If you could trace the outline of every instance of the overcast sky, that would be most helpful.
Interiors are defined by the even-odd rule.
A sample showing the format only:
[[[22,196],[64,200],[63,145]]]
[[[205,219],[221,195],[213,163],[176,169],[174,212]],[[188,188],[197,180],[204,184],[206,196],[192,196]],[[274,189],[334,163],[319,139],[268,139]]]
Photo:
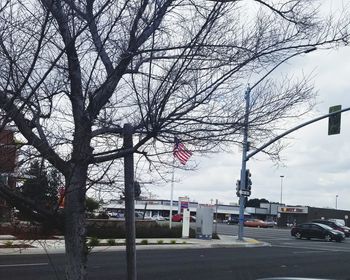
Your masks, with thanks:
[[[258,154],[248,162],[248,167],[251,171],[253,184],[251,198],[265,198],[271,201],[280,202],[281,188],[281,175],[284,175],[283,182],[282,202],[291,205],[303,205],[335,208],[337,194],[338,209],[350,209],[350,115],[349,111],[342,115],[341,135],[327,136],[327,119],[306,127],[289,135],[283,142],[289,145],[281,154],[283,160],[279,166],[270,161],[266,155]],[[295,75],[313,73],[315,88],[318,92],[317,104],[312,112],[306,116],[284,127],[286,129],[323,114],[327,113],[330,106],[341,104],[344,108],[350,106],[350,47],[334,51],[320,50],[292,60],[281,69]],[[197,163],[198,167],[196,171],[185,171],[177,170],[175,174],[177,181],[174,187],[174,200],[181,196],[186,196],[201,203],[208,203],[217,199],[222,203],[238,202],[235,194],[235,183],[239,176],[241,157],[241,151],[237,147],[234,153],[229,153],[212,155],[208,158],[194,154],[190,161]],[[170,183],[165,185],[152,187],[151,191],[164,199],[170,199]]]

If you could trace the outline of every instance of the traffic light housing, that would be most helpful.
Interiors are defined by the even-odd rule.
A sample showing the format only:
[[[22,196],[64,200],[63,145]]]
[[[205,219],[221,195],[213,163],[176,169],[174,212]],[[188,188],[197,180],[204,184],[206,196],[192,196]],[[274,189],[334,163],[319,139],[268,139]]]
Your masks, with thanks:
[[[236,196],[239,197],[240,197],[240,180],[237,180],[236,183]]]
[[[249,191],[251,191],[252,182],[250,178],[251,178],[251,174],[249,169],[246,170],[245,181],[245,189]]]
[[[338,113],[331,116],[329,116],[328,129],[328,135],[340,134],[341,120],[341,113]],[[333,113],[334,112],[339,111],[343,108],[342,107],[341,105],[337,105],[329,108],[329,113]]]
[[[141,186],[139,182],[138,181],[134,181],[134,199],[140,199],[141,191]],[[120,195],[120,199],[123,200],[125,200],[125,190],[123,190],[122,193],[122,195]]]
[[[141,187],[139,182],[138,181],[134,181],[134,193],[135,199],[139,199],[141,194]]]

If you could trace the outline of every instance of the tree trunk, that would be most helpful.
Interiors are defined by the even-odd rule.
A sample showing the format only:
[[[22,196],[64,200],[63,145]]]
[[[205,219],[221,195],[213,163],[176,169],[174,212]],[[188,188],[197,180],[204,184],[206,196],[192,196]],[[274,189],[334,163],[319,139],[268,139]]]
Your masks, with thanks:
[[[86,231],[85,202],[85,196],[86,188],[85,188],[87,173],[87,166],[84,164],[77,164],[73,169],[70,177],[66,179],[65,210],[65,238],[66,260],[66,279],[73,280],[82,280],[87,279],[87,275],[86,266],[87,260]]]

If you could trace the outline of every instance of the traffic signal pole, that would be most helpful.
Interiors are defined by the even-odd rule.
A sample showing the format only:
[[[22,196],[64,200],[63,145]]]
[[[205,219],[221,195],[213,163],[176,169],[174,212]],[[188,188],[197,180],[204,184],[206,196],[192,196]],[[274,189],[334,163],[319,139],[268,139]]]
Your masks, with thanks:
[[[263,145],[257,148],[252,152],[251,153],[246,155],[246,161],[247,161],[252,157],[261,151],[262,151],[275,142],[287,135],[299,129],[311,124],[319,121],[323,119],[328,118],[347,111],[350,111],[350,107],[346,107],[348,108],[340,109],[342,110],[332,112],[313,119],[303,123],[293,128],[288,130],[281,134],[277,136]]]
[[[248,87],[245,93],[245,102],[246,100],[245,109],[244,125],[243,138],[243,142],[242,161],[240,179],[240,185],[239,208],[239,221],[238,240],[243,241],[244,219],[244,206],[245,196],[242,195],[242,191],[244,191],[246,187],[246,164],[247,160],[248,144],[248,129],[249,123],[250,101],[250,88]]]
[[[135,217],[135,208],[134,204],[135,199],[134,182],[134,157],[132,152],[124,157],[124,167],[125,189],[125,214],[126,242],[126,249],[127,271],[127,280],[137,280],[136,263],[136,245],[135,238],[136,240]],[[129,124],[125,124],[123,128],[123,144],[125,149],[131,149],[133,146],[133,127]]]
[[[256,148],[255,150],[248,154],[249,148],[248,134],[249,128],[250,98],[250,94],[251,88],[248,87],[245,93],[245,98],[246,102],[244,124],[243,141],[242,164],[240,178],[237,182],[238,185],[237,190],[237,195],[239,195],[239,221],[238,240],[243,241],[244,221],[244,205],[245,197],[250,195],[250,190],[247,189],[247,179],[250,180],[247,175],[247,166],[246,164],[249,159],[275,142],[287,135],[299,129],[323,119],[336,116],[338,114],[348,111],[350,111],[350,107],[345,108],[340,110],[331,111],[331,113],[323,115],[303,123],[293,128],[288,130],[269,141],[260,147]],[[248,184],[251,185],[251,182]]]

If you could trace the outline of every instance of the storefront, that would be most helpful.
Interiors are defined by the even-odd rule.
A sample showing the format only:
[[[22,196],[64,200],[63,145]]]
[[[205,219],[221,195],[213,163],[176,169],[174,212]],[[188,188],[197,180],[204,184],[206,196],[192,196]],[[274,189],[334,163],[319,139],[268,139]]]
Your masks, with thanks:
[[[282,227],[287,226],[291,226],[294,224],[298,224],[311,221],[317,219],[339,219],[344,220],[346,225],[350,225],[348,219],[350,216],[350,211],[346,210],[342,210],[326,208],[320,208],[304,206],[279,206],[278,209],[278,213],[277,218],[278,216],[277,224]]]

